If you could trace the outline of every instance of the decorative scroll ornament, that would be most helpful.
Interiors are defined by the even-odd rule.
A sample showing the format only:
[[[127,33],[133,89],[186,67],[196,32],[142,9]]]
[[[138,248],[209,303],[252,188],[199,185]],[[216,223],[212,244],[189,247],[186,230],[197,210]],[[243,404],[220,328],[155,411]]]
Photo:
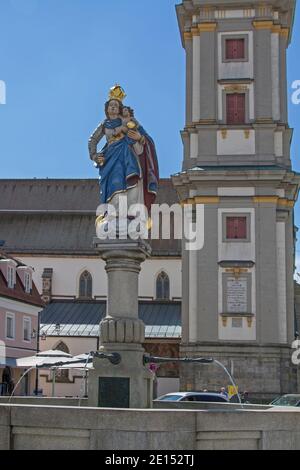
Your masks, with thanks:
[[[236,280],[237,279],[243,274],[241,273],[247,273],[249,269],[245,268],[233,267],[235,268],[227,268],[225,271],[229,273],[233,273],[233,274]]]
[[[248,89],[247,85],[233,84],[231,85],[227,85],[225,86],[225,90],[228,92],[240,92],[247,91]]]
[[[111,88],[110,89],[109,95],[109,99],[114,99],[118,100],[122,102],[125,98],[126,96],[125,92],[121,86],[117,84]]]

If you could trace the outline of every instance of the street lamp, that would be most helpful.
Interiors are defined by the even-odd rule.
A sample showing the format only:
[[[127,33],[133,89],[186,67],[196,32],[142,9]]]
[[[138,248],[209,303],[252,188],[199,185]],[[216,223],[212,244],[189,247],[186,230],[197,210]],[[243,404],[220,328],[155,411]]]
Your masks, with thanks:
[[[33,334],[34,334],[37,340],[36,345],[36,352],[38,355],[40,346],[39,342],[40,338],[40,321],[41,311],[39,311],[38,314],[38,324],[37,331],[35,330],[33,330]],[[36,368],[35,387],[35,393],[36,397],[38,395],[39,377],[39,372],[37,366]]]

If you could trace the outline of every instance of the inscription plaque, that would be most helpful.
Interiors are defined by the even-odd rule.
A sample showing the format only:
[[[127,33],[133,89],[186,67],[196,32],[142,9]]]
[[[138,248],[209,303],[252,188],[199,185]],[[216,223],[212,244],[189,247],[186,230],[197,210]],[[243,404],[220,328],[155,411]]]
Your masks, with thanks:
[[[231,278],[227,278],[227,313],[247,313],[247,279],[243,278],[239,279]]]
[[[129,408],[130,378],[108,377],[99,377],[99,385],[98,406],[101,407],[124,408]]]

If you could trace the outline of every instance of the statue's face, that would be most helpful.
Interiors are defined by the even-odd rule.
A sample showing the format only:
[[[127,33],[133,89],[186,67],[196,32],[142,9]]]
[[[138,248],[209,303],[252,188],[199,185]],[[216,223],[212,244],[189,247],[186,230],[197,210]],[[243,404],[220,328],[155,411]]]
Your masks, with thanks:
[[[108,107],[108,111],[107,111],[109,116],[111,117],[115,117],[119,115],[120,110],[119,108],[119,104],[117,100],[111,100],[109,103]]]
[[[123,116],[124,118],[128,118],[130,117],[130,113],[128,108],[124,107],[123,110]]]

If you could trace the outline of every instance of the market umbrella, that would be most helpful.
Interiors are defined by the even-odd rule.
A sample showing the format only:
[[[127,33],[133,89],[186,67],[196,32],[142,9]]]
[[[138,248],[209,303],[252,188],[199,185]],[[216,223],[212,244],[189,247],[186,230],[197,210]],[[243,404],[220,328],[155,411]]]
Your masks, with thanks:
[[[30,368],[34,367],[43,368],[51,368],[51,367],[71,360],[73,357],[72,355],[59,350],[50,350],[46,351],[42,351],[33,356],[22,358],[17,359],[17,367],[24,368]],[[52,369],[52,397],[55,393],[55,369]]]
[[[49,364],[53,363],[54,364],[58,362],[63,362],[73,357],[72,355],[59,350],[50,350],[46,351],[42,351],[33,356],[26,357],[17,359],[16,366],[21,368],[30,367],[41,367],[44,363]]]

